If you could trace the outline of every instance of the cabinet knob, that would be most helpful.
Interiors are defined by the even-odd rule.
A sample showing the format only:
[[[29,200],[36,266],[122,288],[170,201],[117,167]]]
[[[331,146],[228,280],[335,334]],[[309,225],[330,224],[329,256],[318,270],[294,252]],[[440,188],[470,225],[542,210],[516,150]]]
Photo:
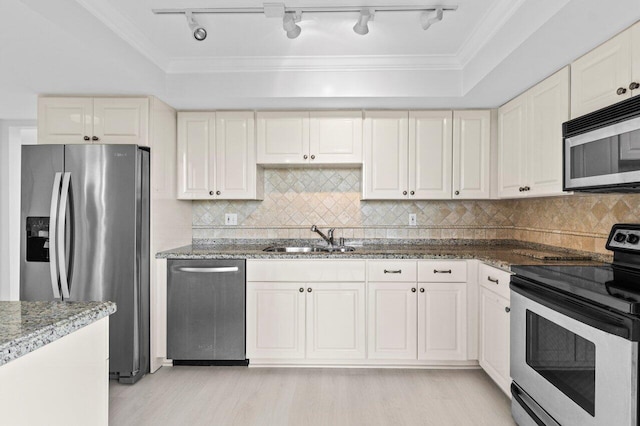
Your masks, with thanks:
[[[407,195],[407,191],[403,191],[402,195],[403,193],[403,195]]]
[[[90,139],[90,137],[88,136],[84,136],[84,140],[87,141],[91,140]]]
[[[209,195],[213,196],[215,194],[213,193],[215,192],[211,191],[210,190]]]
[[[304,292],[304,288],[300,287],[302,288],[299,288],[299,292],[303,293]]]
[[[505,312],[508,313],[510,312],[510,307],[505,307]]]
[[[310,159],[311,157],[311,160],[313,160],[315,159],[315,155],[311,155]]]
[[[303,159],[306,159],[304,160],[308,159],[308,155],[304,154],[306,155],[303,155]]]
[[[219,191],[216,191],[216,195],[221,195],[221,191],[217,190]]]
[[[616,92],[618,96],[619,95],[622,95],[626,93],[627,91],[627,89],[623,87],[619,87]]]
[[[417,290],[416,288],[411,288],[411,292],[415,293]]]
[[[519,187],[519,192],[523,192],[524,191],[524,187]]]
[[[420,292],[423,293],[425,292],[425,289],[424,288],[420,288]]]
[[[528,186],[526,186],[522,189],[525,191],[530,191],[530,187]]]
[[[91,141],[98,141],[99,139],[99,137],[95,136],[94,135],[91,139],[93,140]]]
[[[411,195],[415,195],[415,191],[411,191],[410,194]]]
[[[309,293],[312,292],[312,288],[308,288],[307,290]]]
[[[460,191],[457,191],[457,189],[454,193],[454,195],[460,195]]]
[[[629,90],[633,90],[632,91],[637,89],[640,88],[640,83],[635,82],[631,82],[629,86]]]

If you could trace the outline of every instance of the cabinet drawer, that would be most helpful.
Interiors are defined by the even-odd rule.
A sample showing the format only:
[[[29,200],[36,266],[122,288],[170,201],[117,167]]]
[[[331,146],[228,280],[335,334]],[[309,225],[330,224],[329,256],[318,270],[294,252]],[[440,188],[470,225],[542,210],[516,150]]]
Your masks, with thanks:
[[[463,260],[458,261],[418,261],[418,282],[467,282],[467,262]]]
[[[510,277],[511,273],[500,269],[492,267],[483,263],[480,263],[479,268],[479,276],[478,281],[480,285],[492,291],[505,298],[510,299],[510,291],[509,287]]]
[[[381,260],[379,261],[368,261],[368,282],[416,282],[416,261],[405,261]]]
[[[255,260],[249,259],[247,262],[247,281],[268,282],[365,282],[365,260]]]

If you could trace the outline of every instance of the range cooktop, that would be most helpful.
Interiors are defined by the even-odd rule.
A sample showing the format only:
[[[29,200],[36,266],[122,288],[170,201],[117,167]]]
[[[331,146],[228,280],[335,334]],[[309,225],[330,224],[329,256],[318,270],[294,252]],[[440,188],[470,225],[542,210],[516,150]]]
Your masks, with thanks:
[[[607,242],[606,247],[614,252],[614,263],[598,266],[563,265],[545,266],[512,266],[512,271],[519,277],[542,286],[597,304],[612,310],[636,315],[640,315],[640,224],[618,224],[613,226]]]

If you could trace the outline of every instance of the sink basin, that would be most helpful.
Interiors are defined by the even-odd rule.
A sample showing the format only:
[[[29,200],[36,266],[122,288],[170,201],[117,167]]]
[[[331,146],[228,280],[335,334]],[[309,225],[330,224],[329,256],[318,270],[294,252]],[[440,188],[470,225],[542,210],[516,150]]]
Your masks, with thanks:
[[[356,248],[347,246],[323,247],[317,247],[307,246],[299,247],[277,246],[268,247],[262,250],[268,252],[293,253],[302,253],[325,252],[335,252],[339,253],[352,252]]]

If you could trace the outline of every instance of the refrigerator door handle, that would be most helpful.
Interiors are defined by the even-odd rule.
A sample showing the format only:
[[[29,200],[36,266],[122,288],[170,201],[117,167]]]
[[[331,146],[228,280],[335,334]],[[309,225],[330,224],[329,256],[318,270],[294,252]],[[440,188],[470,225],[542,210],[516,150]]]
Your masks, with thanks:
[[[66,216],[67,206],[70,184],[71,172],[65,172],[63,176],[62,185],[62,189],[60,197],[60,213],[58,217],[57,232],[59,238],[57,239],[58,247],[58,259],[60,279],[62,291],[62,295],[64,299],[68,299],[70,296],[70,292],[67,273],[66,260],[66,246],[65,242],[66,236]]]
[[[51,197],[49,233],[49,257],[51,282],[54,298],[58,299],[61,297],[58,282],[59,273],[57,267],[57,223],[60,192],[60,188],[62,173],[58,172],[55,173]]]

